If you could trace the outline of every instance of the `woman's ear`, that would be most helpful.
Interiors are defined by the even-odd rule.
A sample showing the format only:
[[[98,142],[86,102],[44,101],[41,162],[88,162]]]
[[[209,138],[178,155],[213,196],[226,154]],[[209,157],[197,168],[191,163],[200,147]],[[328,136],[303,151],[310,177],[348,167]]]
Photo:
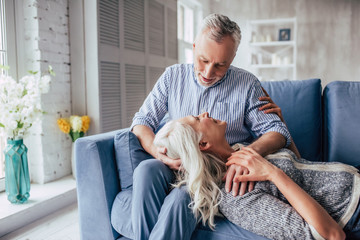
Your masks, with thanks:
[[[200,140],[199,147],[201,151],[205,151],[209,149],[211,146],[212,145],[208,142],[202,140],[201,142]]]

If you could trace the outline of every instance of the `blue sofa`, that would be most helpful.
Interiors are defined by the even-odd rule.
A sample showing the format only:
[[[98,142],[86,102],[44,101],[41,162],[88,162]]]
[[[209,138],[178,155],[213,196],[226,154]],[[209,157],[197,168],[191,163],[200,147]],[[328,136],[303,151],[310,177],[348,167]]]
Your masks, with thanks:
[[[303,158],[314,161],[337,161],[356,166],[360,164],[360,82],[350,82],[338,81],[329,83],[322,92],[321,79],[310,79],[310,80],[262,82],[263,86],[274,100],[282,109],[285,120],[296,144]],[[78,199],[81,238],[85,240],[92,239],[131,239],[132,233],[130,214],[132,174],[137,164],[148,156],[141,148],[136,138],[127,128],[116,131],[91,136],[78,139],[75,145]],[[193,235],[191,239],[265,239],[245,230],[240,234],[233,236],[232,231],[234,225],[225,219],[218,218],[216,231],[212,231],[208,228],[199,225]]]

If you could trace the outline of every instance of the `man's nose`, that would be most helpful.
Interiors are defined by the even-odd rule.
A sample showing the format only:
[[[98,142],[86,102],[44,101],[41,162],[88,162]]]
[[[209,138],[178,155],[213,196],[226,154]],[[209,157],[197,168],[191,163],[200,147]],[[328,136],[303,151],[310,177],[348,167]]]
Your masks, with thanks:
[[[205,78],[209,78],[208,79],[212,77],[214,72],[215,68],[214,64],[210,63],[208,64],[207,64],[205,68],[206,72],[205,74]]]

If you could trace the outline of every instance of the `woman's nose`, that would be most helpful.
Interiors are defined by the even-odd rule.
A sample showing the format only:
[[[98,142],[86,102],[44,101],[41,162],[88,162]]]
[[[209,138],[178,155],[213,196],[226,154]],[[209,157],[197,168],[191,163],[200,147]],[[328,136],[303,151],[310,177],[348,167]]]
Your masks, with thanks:
[[[201,114],[201,117],[205,118],[209,118],[209,113],[207,112],[205,112]]]

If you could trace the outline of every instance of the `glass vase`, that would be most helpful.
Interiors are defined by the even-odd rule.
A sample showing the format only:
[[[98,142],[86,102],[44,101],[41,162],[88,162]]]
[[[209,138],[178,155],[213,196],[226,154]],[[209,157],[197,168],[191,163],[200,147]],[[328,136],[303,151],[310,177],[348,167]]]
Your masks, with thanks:
[[[5,155],[5,188],[8,200],[12,203],[16,204],[20,204],[25,203],[28,199],[30,195],[30,180],[28,167],[27,152],[27,147],[23,143],[23,139],[15,140],[11,140],[7,139],[7,145],[4,151]]]

